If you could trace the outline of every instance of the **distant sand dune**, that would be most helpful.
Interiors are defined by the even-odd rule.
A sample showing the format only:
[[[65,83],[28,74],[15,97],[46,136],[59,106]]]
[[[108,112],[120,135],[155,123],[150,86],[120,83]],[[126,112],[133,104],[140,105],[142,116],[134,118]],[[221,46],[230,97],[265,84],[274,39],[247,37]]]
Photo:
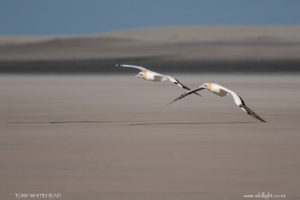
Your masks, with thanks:
[[[198,27],[174,27],[130,30],[120,31],[96,35],[76,36],[0,36],[0,72],[29,70],[28,66],[35,62],[47,61],[49,66],[39,65],[40,71],[51,71],[55,62],[66,62],[72,65],[77,65],[77,71],[85,71],[85,67],[79,64],[83,61],[97,61],[97,67],[103,68],[108,64],[110,65],[118,61],[143,65],[148,64],[155,66],[161,66],[166,69],[167,63],[173,65],[177,63],[185,64],[186,70],[190,70],[189,66],[195,69],[200,65],[206,62],[214,63],[221,62],[233,63],[240,62],[242,63],[251,61],[253,67],[256,68],[253,63],[267,62],[272,63],[281,63],[281,68],[284,64],[288,70],[298,68],[293,66],[288,66],[288,63],[294,62],[298,66],[300,47],[300,26],[280,26],[260,27],[256,26],[250,27],[243,26],[239,27]],[[242,64],[238,69],[243,68]],[[72,71],[72,68],[65,71]],[[210,66],[214,68],[215,64]]]

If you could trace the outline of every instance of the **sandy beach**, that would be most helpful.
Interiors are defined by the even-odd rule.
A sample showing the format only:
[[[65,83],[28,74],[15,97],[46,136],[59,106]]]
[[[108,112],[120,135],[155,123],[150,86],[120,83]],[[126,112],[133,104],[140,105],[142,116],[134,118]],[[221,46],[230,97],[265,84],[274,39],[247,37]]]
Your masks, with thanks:
[[[265,193],[286,195],[286,199],[300,199],[299,185],[300,115],[300,81],[298,75],[266,75],[250,74],[246,75],[234,74],[221,75],[207,74],[171,74],[189,86],[194,87],[206,81],[217,82],[235,91],[244,98],[246,104],[269,122],[264,124],[243,113],[233,102],[231,97],[220,98],[206,91],[201,92],[203,97],[192,95],[171,105],[165,105],[182,93],[181,89],[168,83],[153,83],[138,79],[132,74],[125,75],[78,75],[74,76],[62,75],[1,75],[0,80],[0,153],[1,157],[0,170],[0,199],[17,199],[15,194],[26,193],[58,193],[63,196],[59,199],[73,200],[80,199],[141,200],[160,199],[171,200],[184,199],[195,200],[204,199],[208,200],[223,199],[248,199],[243,195]]]

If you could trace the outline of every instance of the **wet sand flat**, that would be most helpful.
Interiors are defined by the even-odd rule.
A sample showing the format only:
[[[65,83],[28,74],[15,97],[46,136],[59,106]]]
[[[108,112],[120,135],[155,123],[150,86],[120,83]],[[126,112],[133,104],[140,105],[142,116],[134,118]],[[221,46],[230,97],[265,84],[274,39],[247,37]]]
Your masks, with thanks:
[[[132,75],[113,76],[96,75],[92,76],[38,75],[34,76],[4,75],[0,76],[0,189],[1,199],[16,199],[15,193],[60,193],[63,199],[93,199],[128,200],[137,199],[141,200],[160,199],[172,200],[183,199],[246,199],[243,195],[260,193],[285,194],[287,199],[300,199],[299,187],[300,183],[299,171],[300,167],[299,153],[300,147],[300,80],[298,75],[241,75],[237,74],[229,75],[198,74],[188,75],[178,74],[174,76],[192,88],[206,81],[217,82],[237,92],[245,101],[247,105],[268,121],[265,125],[242,112],[233,102],[230,96],[222,98],[206,91],[201,92],[203,97],[192,95],[171,105],[165,105],[182,93],[181,89],[168,83],[152,83],[136,78]]]

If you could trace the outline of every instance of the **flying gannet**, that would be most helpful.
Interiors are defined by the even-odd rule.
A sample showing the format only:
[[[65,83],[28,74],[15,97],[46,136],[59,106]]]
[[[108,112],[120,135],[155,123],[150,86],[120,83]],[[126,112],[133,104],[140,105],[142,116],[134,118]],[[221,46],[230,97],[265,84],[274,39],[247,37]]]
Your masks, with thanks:
[[[236,105],[237,105],[245,112],[255,118],[261,121],[266,123],[266,121],[259,116],[253,111],[248,107],[246,105],[242,98],[237,94],[231,90],[220,85],[215,83],[206,83],[204,84],[199,86],[198,88],[190,90],[182,94],[171,102],[168,104],[170,104],[191,94],[196,92],[200,90],[207,89],[211,92],[221,97],[223,97],[227,95],[228,93],[231,94]]]
[[[191,90],[190,88],[184,85],[177,79],[167,75],[165,75],[152,71],[140,66],[131,65],[123,64],[117,64],[114,66],[118,67],[122,67],[135,68],[140,70],[140,71],[136,76],[144,79],[147,80],[155,82],[160,82],[168,80],[178,86],[182,88],[187,90]],[[194,93],[200,96],[202,96],[195,92]]]

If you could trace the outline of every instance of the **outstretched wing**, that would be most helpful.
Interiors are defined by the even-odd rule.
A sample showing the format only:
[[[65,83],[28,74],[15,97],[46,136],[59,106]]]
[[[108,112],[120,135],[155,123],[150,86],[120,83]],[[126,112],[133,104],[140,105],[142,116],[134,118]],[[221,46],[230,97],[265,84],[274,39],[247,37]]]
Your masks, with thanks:
[[[267,122],[259,116],[253,111],[248,107],[246,105],[243,99],[237,94],[231,90],[227,89],[228,88],[223,87],[223,89],[231,94],[233,98],[235,103],[244,111],[251,116],[265,123]]]
[[[201,87],[199,88],[195,88],[197,89],[190,90],[182,94],[178,97],[169,103],[167,104],[169,105],[174,102],[183,98],[191,94],[195,93],[200,90],[204,89],[206,88]]]
[[[164,75],[164,77],[166,77],[169,81],[182,88],[188,90],[192,90],[190,88],[182,84],[179,80],[174,78],[170,76]]]
[[[257,114],[244,104],[245,105],[241,104],[240,106],[246,113],[259,120],[265,123],[267,122],[259,116]]]
[[[134,68],[138,69],[142,71],[152,71],[150,70],[149,70],[143,67],[139,66],[132,65],[122,64],[116,64],[115,67],[121,67]]]
[[[188,90],[192,90],[190,88],[184,85],[177,79],[170,76],[165,75],[163,76],[169,80],[169,81],[182,88]],[[195,92],[195,94],[201,96],[201,95]]]

